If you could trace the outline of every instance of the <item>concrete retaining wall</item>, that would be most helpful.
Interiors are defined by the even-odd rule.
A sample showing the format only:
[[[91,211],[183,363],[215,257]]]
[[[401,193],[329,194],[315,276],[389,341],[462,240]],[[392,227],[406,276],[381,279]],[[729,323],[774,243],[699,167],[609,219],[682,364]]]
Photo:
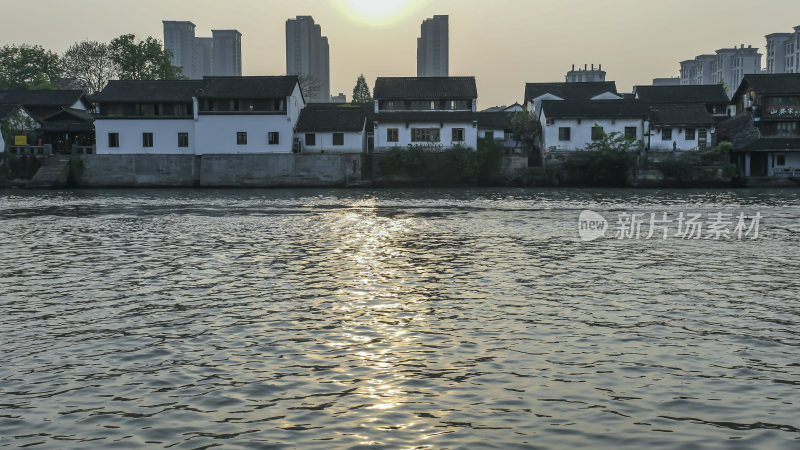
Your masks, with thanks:
[[[361,181],[362,165],[362,154],[347,155],[274,154],[272,155],[206,155],[202,157],[200,179],[200,186],[219,187],[307,187],[344,186]]]
[[[200,157],[192,155],[87,155],[81,157],[83,167],[73,172],[73,178],[76,184],[81,187],[191,187],[199,184],[200,164]]]
[[[343,186],[360,183],[362,176],[363,156],[358,154],[348,155],[264,154],[242,155],[88,155],[81,157],[82,167],[73,174],[74,182],[81,187],[189,187],[196,186],[219,187],[314,187]]]

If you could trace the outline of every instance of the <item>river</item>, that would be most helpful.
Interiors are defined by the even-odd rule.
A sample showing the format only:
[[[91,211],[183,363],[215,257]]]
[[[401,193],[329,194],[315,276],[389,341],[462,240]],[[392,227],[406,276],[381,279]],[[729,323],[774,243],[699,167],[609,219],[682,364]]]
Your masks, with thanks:
[[[402,189],[398,190],[174,190],[0,191],[0,446],[55,448],[208,448],[349,448],[382,444],[388,448],[800,448],[800,190],[776,190]],[[666,237],[615,238],[614,229],[626,213],[677,217],[683,213],[745,215],[752,219],[743,236],[684,238],[671,230]],[[608,234],[591,242],[580,239],[578,218],[587,209],[608,220]]]

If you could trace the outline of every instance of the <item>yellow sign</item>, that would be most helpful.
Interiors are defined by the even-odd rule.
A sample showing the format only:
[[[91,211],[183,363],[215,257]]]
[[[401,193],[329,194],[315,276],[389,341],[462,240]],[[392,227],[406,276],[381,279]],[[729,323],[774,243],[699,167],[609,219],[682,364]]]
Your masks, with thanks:
[[[15,136],[14,143],[19,146],[20,145],[27,145],[27,136]]]

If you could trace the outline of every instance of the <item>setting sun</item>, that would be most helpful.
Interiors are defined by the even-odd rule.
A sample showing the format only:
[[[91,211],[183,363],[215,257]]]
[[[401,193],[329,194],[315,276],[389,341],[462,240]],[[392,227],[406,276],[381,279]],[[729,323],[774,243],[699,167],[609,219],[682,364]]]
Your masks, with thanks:
[[[341,0],[336,3],[341,10],[349,15],[355,13],[352,18],[366,23],[375,24],[390,22],[398,19],[409,12],[419,0]]]

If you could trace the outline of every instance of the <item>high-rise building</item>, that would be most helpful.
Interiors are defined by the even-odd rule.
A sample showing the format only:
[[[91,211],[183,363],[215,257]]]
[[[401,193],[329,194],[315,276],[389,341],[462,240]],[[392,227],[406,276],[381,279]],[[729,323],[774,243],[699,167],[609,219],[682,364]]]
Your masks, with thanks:
[[[241,76],[242,72],[241,45],[241,33],[235,30],[212,30],[212,37],[195,37],[195,24],[188,21],[163,21],[164,29],[164,48],[172,53],[171,63],[175,66],[181,67],[184,75],[192,79],[201,79],[205,76]]]
[[[173,66],[181,67],[185,76],[191,78],[195,78],[194,56],[195,48],[195,24],[188,21],[163,21],[164,37],[164,48],[171,52],[171,62]]]
[[[194,54],[195,77],[190,77],[199,79],[205,76],[213,75],[213,39],[208,37],[195,37]]]
[[[587,82],[604,82],[606,79],[606,72],[602,70],[602,63],[596,69],[593,63],[590,69],[587,63],[583,69],[578,68],[576,71],[575,65],[572,66],[572,70],[567,73],[566,78],[566,83]]]
[[[241,44],[241,40],[242,34],[236,30],[212,30],[212,44],[213,76],[242,76]]]
[[[286,60],[287,74],[300,76],[305,89],[306,101],[324,103],[330,101],[330,51],[328,38],[322,35],[320,25],[316,24],[312,16],[298,16],[294,19],[287,19],[286,24]]]
[[[435,15],[434,17],[424,20],[421,26],[421,35],[418,39],[417,60],[417,77],[445,77],[449,76],[449,16],[445,15]]]
[[[767,62],[766,73],[771,74],[794,73],[800,72],[800,26],[796,26],[793,32],[783,33],[774,33],[766,36],[767,44]]]
[[[704,85],[724,83],[727,87],[729,94],[733,93],[738,87],[745,74],[757,74],[761,72],[761,60],[763,55],[751,46],[746,47],[743,45],[739,47],[718,49],[715,54],[699,55],[694,59],[681,62],[681,85]]]

